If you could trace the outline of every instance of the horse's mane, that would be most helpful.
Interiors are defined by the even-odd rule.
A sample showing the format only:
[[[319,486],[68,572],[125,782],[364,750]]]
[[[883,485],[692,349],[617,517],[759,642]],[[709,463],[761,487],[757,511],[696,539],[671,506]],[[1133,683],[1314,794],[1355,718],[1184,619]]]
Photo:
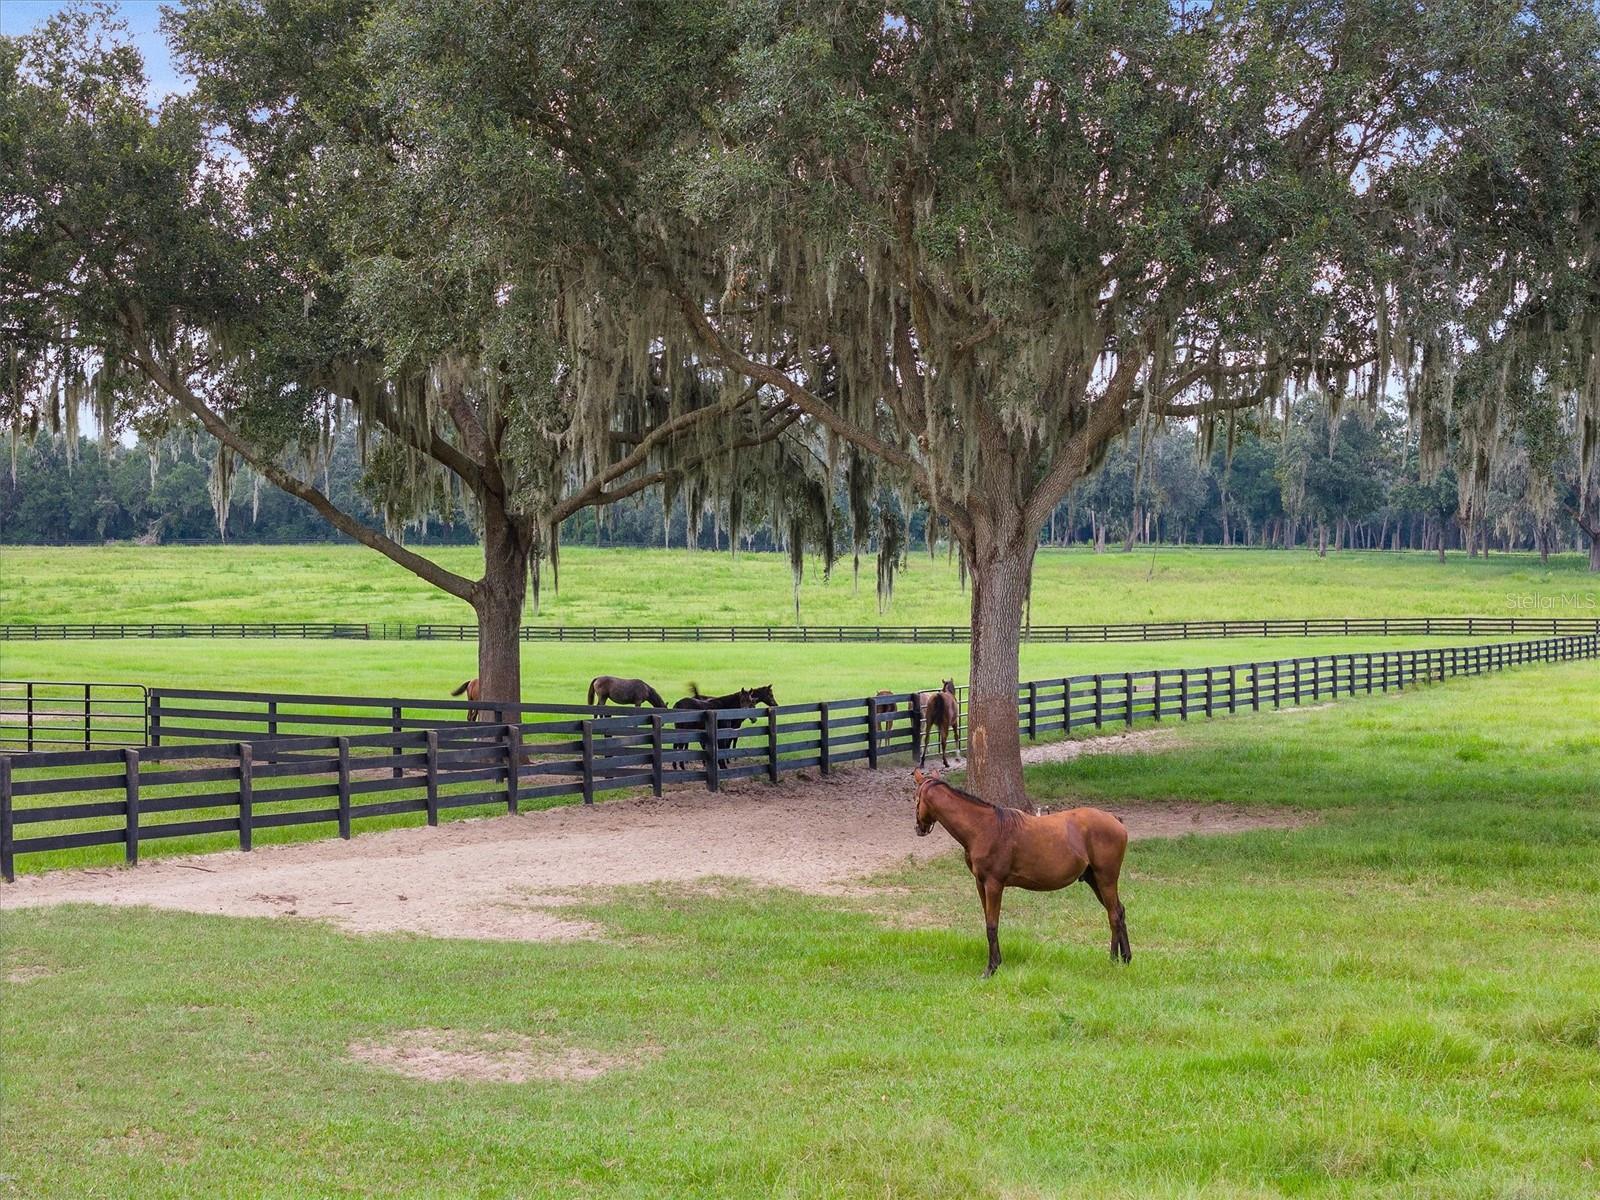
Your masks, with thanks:
[[[931,780],[941,785],[960,798],[1002,813],[1017,811],[1004,806],[997,805],[978,796],[957,787],[941,778]]]

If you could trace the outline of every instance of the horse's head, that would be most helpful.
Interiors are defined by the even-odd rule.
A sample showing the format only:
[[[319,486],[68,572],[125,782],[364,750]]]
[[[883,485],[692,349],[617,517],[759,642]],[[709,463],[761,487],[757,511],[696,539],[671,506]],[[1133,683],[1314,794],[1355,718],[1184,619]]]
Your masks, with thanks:
[[[746,687],[740,689],[737,694],[737,703],[734,707],[741,709],[748,709],[754,707],[755,699],[755,694],[750,688]]]
[[[940,781],[940,777],[937,772],[924,772],[918,768],[913,770],[913,779],[917,787],[915,827],[918,837],[926,836],[931,830],[936,818],[929,797],[932,790],[931,785]]]
[[[752,701],[768,706],[775,707],[776,702],[772,684],[768,683],[748,690]]]
[[[944,679],[942,687],[942,691],[952,695],[956,694],[956,687],[953,679]]]

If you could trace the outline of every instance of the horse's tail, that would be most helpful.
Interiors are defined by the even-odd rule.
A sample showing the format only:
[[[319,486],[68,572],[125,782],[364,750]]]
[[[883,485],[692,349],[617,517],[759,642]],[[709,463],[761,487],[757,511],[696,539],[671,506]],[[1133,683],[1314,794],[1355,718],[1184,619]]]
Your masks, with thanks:
[[[702,694],[696,682],[690,681],[688,685],[692,697],[697,699],[702,698]]]
[[[473,681],[470,679],[464,682],[449,694],[453,697],[457,697],[462,695],[470,686]]]
[[[940,691],[931,696],[927,709],[927,718],[936,725],[943,726],[949,722],[949,714],[948,709],[949,703],[946,692]]]
[[[653,707],[658,708],[663,708],[667,707],[663,697],[650,685],[646,684],[646,689],[647,697]]]
[[[599,677],[595,677],[589,682],[587,696],[587,704],[592,707],[595,703],[596,684]]]

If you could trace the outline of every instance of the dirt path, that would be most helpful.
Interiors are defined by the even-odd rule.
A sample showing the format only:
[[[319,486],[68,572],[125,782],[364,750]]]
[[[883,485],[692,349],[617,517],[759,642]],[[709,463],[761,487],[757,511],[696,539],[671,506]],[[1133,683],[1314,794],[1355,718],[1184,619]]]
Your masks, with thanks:
[[[435,936],[527,940],[592,936],[596,929],[561,913],[577,889],[730,877],[810,891],[837,891],[845,882],[901,862],[928,859],[952,851],[953,843],[941,830],[926,839],[914,836],[909,783],[904,772],[857,769],[820,777],[809,771],[786,776],[778,783],[742,780],[715,794],[686,787],[665,795],[397,830],[240,852],[157,859],[137,868],[73,869],[25,877],[0,889],[0,908],[84,902],[232,915],[326,919],[351,932],[411,931]],[[1210,805],[1137,805],[1115,807],[1135,839],[1298,825],[1304,818],[1292,812],[1239,810]],[[1157,751],[1170,740],[1162,730],[1060,743],[1028,750],[1029,761],[1059,761],[1087,753]]]

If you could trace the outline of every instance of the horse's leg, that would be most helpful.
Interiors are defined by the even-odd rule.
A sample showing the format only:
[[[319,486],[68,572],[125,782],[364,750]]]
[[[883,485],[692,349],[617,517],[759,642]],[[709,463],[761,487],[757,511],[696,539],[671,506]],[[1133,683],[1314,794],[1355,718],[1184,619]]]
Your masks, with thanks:
[[[982,978],[990,978],[1002,962],[998,938],[998,927],[1004,883],[992,878],[980,881],[979,885],[983,903],[989,952],[987,967]]]
[[[932,736],[932,728],[925,715],[924,717],[924,726],[921,739],[919,768],[925,767],[926,761],[928,746]]]
[[[950,730],[949,726],[941,722],[940,727],[940,750],[942,763],[947,769],[949,766],[947,748],[949,734]]]
[[[1125,910],[1118,897],[1116,874],[1109,872],[1110,878],[1105,881],[1099,880],[1092,866],[1086,868],[1081,878],[1087,883],[1106,911],[1111,935],[1110,954],[1113,961],[1130,962],[1132,957],[1128,937],[1125,918]]]

